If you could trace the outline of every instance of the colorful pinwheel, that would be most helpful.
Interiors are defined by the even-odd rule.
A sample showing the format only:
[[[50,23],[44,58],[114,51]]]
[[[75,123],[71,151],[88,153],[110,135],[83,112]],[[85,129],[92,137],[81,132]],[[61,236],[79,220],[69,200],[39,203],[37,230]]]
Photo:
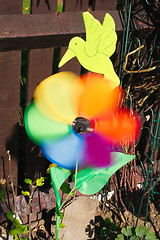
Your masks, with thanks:
[[[113,90],[110,81],[97,74],[92,74],[90,73],[80,77],[70,72],[61,72],[51,76],[40,83],[35,90],[33,102],[26,108],[25,115],[25,126],[28,135],[33,142],[39,145],[43,155],[52,162],[61,167],[72,170],[76,168],[76,164],[78,161],[78,167],[107,167],[113,165],[114,161],[111,156],[111,152],[115,150],[116,146],[121,143],[125,144],[135,139],[137,136],[139,129],[139,121],[135,114],[130,115],[129,111],[125,109],[120,109],[120,104],[123,94],[122,88],[119,86]]]
[[[61,205],[61,200],[59,190],[66,179],[72,174],[70,170],[76,169],[73,179],[75,184],[68,196],[77,188],[81,193],[90,195],[99,191],[107,182],[112,175],[120,168],[135,158],[135,156],[116,152],[118,144],[127,144],[137,139],[140,127],[140,123],[136,114],[121,107],[123,96],[123,89],[119,86],[120,81],[113,67],[110,57],[115,51],[116,47],[117,37],[115,30],[115,24],[113,19],[107,12],[102,25],[88,12],[84,12],[83,17],[86,30],[86,41],[78,37],[74,37],[70,42],[67,51],[59,63],[59,67],[63,66],[67,61],[76,56],[81,65],[88,70],[96,74],[89,73],[80,77],[70,72],[61,72],[49,77],[40,83],[37,87],[34,94],[33,102],[26,108],[24,118],[26,131],[31,140],[39,146],[44,156],[49,160],[60,167],[50,167],[51,179],[56,198],[56,240],[58,240],[58,235],[60,219],[60,210],[65,201]],[[84,168],[77,172],[77,167]]]

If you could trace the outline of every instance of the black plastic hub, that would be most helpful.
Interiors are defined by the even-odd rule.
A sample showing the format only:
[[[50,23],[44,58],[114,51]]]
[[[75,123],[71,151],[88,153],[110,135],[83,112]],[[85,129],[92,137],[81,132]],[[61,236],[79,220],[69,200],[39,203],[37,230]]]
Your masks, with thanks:
[[[73,121],[72,125],[72,129],[73,128],[75,132],[80,134],[82,133],[86,133],[84,134],[92,132],[91,122],[87,119],[82,117],[78,117]]]

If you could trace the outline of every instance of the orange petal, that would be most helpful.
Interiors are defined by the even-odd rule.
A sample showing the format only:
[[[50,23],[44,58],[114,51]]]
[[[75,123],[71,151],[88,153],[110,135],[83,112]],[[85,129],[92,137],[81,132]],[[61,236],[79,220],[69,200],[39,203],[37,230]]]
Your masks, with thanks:
[[[105,116],[106,118],[97,119],[95,123],[95,130],[100,132],[106,135],[112,139],[115,143],[121,143],[125,144],[132,141],[137,139],[139,134],[140,126],[140,122],[136,114],[133,114],[131,118],[129,111],[125,110],[122,110],[121,112],[116,115],[114,114],[107,115]]]
[[[111,83],[110,81],[106,79],[101,75],[95,74],[93,74],[89,73],[91,74],[86,74],[81,77],[80,80],[85,86],[85,90],[80,99],[79,106],[79,114],[82,115],[86,115],[92,118],[99,115],[105,111],[111,111],[115,110],[115,109],[118,104],[119,95],[122,91],[121,87],[117,87],[116,89],[112,90]]]

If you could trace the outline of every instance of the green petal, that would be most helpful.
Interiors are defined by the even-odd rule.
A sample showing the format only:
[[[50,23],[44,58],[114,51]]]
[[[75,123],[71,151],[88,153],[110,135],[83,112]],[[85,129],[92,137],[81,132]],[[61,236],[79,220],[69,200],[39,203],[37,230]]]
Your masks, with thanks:
[[[56,122],[46,117],[42,114],[39,111],[33,101],[26,109],[25,112],[24,116],[24,120],[26,131],[29,137],[34,143],[39,145],[42,141],[47,140],[53,140],[57,138],[57,139],[61,137],[69,134],[71,130],[69,125],[61,123]]]

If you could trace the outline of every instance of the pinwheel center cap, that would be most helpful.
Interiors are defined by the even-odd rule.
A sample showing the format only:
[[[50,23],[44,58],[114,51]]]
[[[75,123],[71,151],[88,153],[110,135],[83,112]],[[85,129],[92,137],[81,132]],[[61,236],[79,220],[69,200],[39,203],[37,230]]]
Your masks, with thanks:
[[[73,121],[72,126],[72,127],[77,134],[81,134],[82,133],[84,134],[89,133],[93,131],[91,124],[91,122],[87,119],[82,117],[78,117]]]

